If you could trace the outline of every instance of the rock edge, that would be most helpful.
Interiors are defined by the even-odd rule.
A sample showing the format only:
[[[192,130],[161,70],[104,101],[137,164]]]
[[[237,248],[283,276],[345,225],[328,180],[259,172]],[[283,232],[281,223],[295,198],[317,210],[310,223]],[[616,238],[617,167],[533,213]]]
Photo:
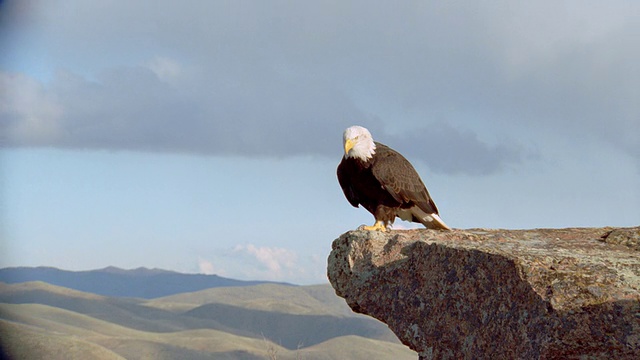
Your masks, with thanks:
[[[446,231],[416,230],[381,232],[355,231],[347,232],[334,241],[328,261],[328,277],[337,294],[344,298],[354,311],[372,316],[386,323],[406,345],[419,353],[420,359],[497,358],[601,358],[640,359],[640,227],[630,228],[584,228],[517,230],[498,230],[478,229]]]

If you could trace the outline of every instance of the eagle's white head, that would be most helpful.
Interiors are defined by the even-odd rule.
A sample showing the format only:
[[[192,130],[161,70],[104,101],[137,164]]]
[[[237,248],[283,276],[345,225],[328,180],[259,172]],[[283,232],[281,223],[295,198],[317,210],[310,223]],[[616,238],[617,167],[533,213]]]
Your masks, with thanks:
[[[343,136],[343,144],[345,152],[344,157],[347,158],[358,158],[364,161],[371,158],[375,152],[376,147],[371,134],[367,129],[361,126],[351,126],[344,131]]]

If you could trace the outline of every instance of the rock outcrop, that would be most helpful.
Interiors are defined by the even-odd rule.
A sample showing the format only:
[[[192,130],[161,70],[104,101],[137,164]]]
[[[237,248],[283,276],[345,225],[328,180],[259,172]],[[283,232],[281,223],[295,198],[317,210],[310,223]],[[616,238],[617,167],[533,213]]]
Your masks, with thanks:
[[[416,230],[381,232],[359,231],[347,232],[333,242],[333,249],[328,260],[328,276],[337,294],[345,299],[354,311],[372,316],[386,323],[406,345],[419,353],[421,359],[570,359],[575,358],[640,359],[640,227],[619,229],[603,228],[542,229],[530,230],[489,230],[483,229],[444,231]]]

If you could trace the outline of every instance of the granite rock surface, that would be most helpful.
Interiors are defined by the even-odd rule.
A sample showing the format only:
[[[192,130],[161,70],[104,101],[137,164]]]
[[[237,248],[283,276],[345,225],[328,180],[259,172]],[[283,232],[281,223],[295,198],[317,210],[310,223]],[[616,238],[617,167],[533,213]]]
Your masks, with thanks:
[[[498,358],[519,359],[593,358],[640,359],[640,227],[632,228],[587,228],[512,230],[473,229],[448,231],[414,230],[380,232],[372,231],[352,231],[344,234],[334,241],[328,261],[328,277],[337,294],[345,299],[354,311],[372,316],[386,323],[406,345],[419,353],[421,359],[455,359]]]

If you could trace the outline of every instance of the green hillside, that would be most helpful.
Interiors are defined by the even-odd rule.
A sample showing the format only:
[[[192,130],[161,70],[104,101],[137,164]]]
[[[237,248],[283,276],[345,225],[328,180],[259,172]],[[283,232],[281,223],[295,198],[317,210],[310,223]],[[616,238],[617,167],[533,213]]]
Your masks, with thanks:
[[[314,346],[302,349],[300,358],[305,359],[325,360],[344,359],[397,359],[402,360],[406,359],[417,360],[417,354],[402,344],[391,344],[387,342],[379,341],[374,340],[357,336],[344,336],[335,338]],[[346,357],[339,357],[344,354],[350,354]]]
[[[86,359],[103,360],[108,360],[125,359],[125,358],[106,348],[92,342],[63,333],[47,331],[43,329],[18,323],[9,322],[0,319],[0,358],[5,359],[19,359],[82,360]]]
[[[0,344],[4,358],[37,359],[41,358],[54,359],[249,359],[336,359],[416,359],[416,354],[400,344],[384,324],[372,319],[351,313],[342,299],[337,298],[328,285],[301,287],[266,284],[245,287],[217,288],[150,300],[106,297],[72,290],[39,282],[6,285],[0,282]]]
[[[334,289],[330,285],[300,286],[293,286],[274,284],[263,284],[249,287],[227,287],[213,288],[195,292],[185,293],[155,299],[148,301],[147,305],[165,309],[170,309],[178,311],[187,311],[202,305],[213,303],[226,304],[255,310],[274,311],[283,313],[317,315],[336,315],[355,316],[343,300],[335,295]]]
[[[204,305],[188,312],[184,315],[205,319],[211,318],[226,326],[241,329],[250,329],[255,333],[261,334],[265,337],[290,349],[296,349],[299,345],[307,346],[314,345],[336,337],[351,335],[358,335],[378,340],[391,341],[395,339],[389,336],[389,331],[378,322],[370,318],[349,317],[326,315],[304,315],[255,310],[223,304],[212,303]]]

